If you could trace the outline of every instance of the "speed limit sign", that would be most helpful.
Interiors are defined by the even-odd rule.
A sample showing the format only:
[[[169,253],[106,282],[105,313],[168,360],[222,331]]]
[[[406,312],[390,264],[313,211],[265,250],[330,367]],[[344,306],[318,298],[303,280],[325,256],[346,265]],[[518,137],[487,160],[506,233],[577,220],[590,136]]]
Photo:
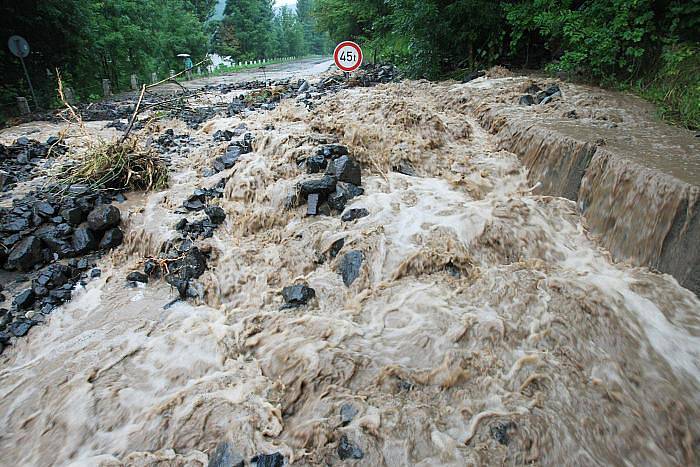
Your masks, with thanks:
[[[351,41],[344,41],[337,45],[334,52],[334,60],[336,65],[341,71],[348,72],[352,72],[359,68],[362,63],[363,57],[361,48],[355,43]]]

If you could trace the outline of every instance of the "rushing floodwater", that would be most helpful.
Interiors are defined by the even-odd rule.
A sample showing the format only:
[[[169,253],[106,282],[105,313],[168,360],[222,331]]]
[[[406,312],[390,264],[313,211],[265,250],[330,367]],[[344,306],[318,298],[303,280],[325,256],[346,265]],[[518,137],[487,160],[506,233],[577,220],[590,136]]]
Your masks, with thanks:
[[[464,85],[408,82],[339,92],[310,113],[290,101],[275,110],[245,120],[256,136],[255,150],[219,176],[203,179],[200,172],[217,153],[201,148],[175,161],[172,189],[143,196],[132,195],[123,213],[128,234],[125,245],[100,265],[104,274],[0,356],[0,465],[205,465],[216,444],[227,439],[248,459],[260,452],[279,452],[296,465],[523,465],[689,465],[697,463],[700,385],[700,301],[669,276],[611,262],[609,254],[588,237],[572,200],[536,195],[518,158],[497,146],[475,120],[445,102]],[[212,249],[209,269],[203,277],[204,303],[178,303],[164,310],[176,294],[165,282],[125,289],[124,275],[174,235],[175,209],[197,187],[210,185],[231,174],[221,205],[227,213],[226,223],[203,243]],[[371,215],[349,223],[334,217],[305,217],[305,207],[284,211],[285,197],[305,175],[296,165],[297,157],[310,154],[321,142],[337,137],[362,164],[365,193],[347,206],[367,208]],[[281,287],[303,280],[316,290],[316,298],[304,308],[281,310]],[[347,288],[337,272],[341,255],[359,249],[365,255],[360,277]],[[362,461],[341,461],[335,451],[342,435],[364,451]],[[191,136],[205,142],[215,130],[235,127],[240,120],[226,117],[209,122]],[[418,175],[413,177],[390,171],[403,159],[410,161]],[[341,237],[345,244],[337,258],[318,259]],[[349,423],[341,423],[340,408],[350,403],[358,412]]]

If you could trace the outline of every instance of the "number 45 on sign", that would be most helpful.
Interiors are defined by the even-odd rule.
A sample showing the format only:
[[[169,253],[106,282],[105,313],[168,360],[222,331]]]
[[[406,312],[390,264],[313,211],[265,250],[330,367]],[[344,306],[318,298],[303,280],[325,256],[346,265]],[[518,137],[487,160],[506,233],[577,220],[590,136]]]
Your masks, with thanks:
[[[337,45],[334,52],[334,62],[339,69],[344,72],[352,72],[359,68],[362,63],[363,57],[361,48],[355,43],[351,41],[344,41]]]

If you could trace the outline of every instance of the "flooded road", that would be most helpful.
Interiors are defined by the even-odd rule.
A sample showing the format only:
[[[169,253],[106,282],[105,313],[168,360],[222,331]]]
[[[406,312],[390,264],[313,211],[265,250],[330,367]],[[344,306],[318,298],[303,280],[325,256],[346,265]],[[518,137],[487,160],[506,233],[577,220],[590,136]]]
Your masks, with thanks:
[[[75,292],[72,300],[0,354],[0,465],[206,466],[218,444],[226,441],[247,461],[257,455],[279,452],[293,465],[696,465],[700,432],[700,300],[670,276],[615,261],[586,230],[574,200],[536,194],[517,155],[499,148],[496,139],[451,99],[470,90],[466,84],[407,82],[347,89],[325,98],[312,111],[290,99],[271,112],[212,119],[195,131],[176,121],[159,122],[159,128],[189,133],[195,142],[211,141],[212,133],[244,123],[255,136],[252,153],[242,155],[234,167],[208,178],[202,172],[225,147],[194,146],[172,158],[170,190],[129,196],[121,207],[126,243],[101,261],[102,276]],[[226,211],[226,223],[199,247],[210,252],[209,268],[201,278],[202,300],[172,303],[178,293],[162,280],[128,289],[123,278],[177,235],[175,210],[197,187],[209,187],[228,177],[222,199],[212,201]],[[364,194],[351,200],[345,209],[366,208],[368,215],[349,222],[337,216],[306,216],[306,205],[286,210],[287,197],[307,175],[296,162],[325,143],[343,143],[361,166]],[[315,289],[315,298],[303,307],[282,309],[282,287],[303,282]],[[348,287],[339,273],[344,258],[353,251],[362,258],[358,277]],[[413,176],[392,170],[404,163],[413,168]],[[2,130],[1,138],[10,138],[16,129]]]

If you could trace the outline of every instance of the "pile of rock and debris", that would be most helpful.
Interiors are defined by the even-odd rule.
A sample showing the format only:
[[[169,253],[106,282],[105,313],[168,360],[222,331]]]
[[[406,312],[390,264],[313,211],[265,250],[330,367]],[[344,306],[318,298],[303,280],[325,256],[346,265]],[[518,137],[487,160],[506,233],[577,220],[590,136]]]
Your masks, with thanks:
[[[65,196],[52,195],[50,191],[31,193],[20,199],[15,199],[11,209],[0,208],[1,222],[0,264],[2,276],[13,279],[13,286],[5,286],[6,296],[1,297],[0,303],[6,302],[6,306],[0,309],[0,341],[7,345],[10,336],[19,337],[25,335],[29,328],[39,322],[56,307],[70,299],[71,293],[78,282],[85,284],[88,277],[87,269],[95,265],[94,260],[101,254],[120,245],[124,236],[119,226],[121,218],[119,209],[111,204],[115,197],[96,193],[83,186],[71,186]],[[90,277],[99,276],[99,270],[92,270]],[[116,199],[123,199],[123,195],[117,195]]]
[[[18,183],[35,177],[37,173],[36,167],[48,167],[52,161],[51,157],[64,154],[68,149],[57,137],[50,137],[43,143],[20,136],[12,145],[7,146],[0,144],[0,191],[9,191]]]

